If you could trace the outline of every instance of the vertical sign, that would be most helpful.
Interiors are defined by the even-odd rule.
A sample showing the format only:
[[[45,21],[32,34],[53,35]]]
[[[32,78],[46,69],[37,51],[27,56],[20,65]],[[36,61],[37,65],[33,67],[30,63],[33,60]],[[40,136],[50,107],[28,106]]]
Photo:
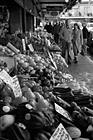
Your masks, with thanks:
[[[13,79],[13,90],[15,97],[15,98],[20,97],[22,96],[22,92],[20,86],[17,76],[14,76]]]

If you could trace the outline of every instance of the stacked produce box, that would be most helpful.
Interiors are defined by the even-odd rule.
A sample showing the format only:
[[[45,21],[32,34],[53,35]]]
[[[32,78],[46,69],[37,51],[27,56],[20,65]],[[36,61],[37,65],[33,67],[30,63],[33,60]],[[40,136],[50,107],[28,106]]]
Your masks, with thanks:
[[[15,45],[11,41],[5,46],[0,45],[0,139],[7,140],[93,140],[93,97],[85,87],[80,85],[70,74],[67,68],[68,66],[65,61],[61,54],[60,49],[54,42],[52,38],[49,34],[42,31],[43,32],[38,32],[38,37],[36,33],[31,34],[33,35],[28,40],[27,45],[31,44],[29,51],[29,54],[23,54],[22,46],[15,47]],[[12,59],[10,64],[7,59]]]

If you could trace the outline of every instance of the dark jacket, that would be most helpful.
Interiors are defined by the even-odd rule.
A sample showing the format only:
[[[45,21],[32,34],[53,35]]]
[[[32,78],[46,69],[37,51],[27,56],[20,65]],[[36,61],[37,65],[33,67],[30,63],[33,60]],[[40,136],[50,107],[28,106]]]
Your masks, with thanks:
[[[83,33],[83,39],[88,39],[88,35],[89,33],[86,27],[83,27],[82,31]]]

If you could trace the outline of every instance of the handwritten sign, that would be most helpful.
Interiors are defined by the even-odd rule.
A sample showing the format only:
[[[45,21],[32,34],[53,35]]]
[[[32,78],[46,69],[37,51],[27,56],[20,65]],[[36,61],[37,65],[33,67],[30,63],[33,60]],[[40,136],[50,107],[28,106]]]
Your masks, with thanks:
[[[4,70],[3,69],[0,73],[0,79],[1,79],[12,88],[13,92],[15,96],[15,98],[21,96],[22,96],[22,92],[20,86],[17,76],[12,77]]]
[[[34,48],[33,48],[32,44],[29,44],[28,46],[30,51],[33,52],[34,52]]]
[[[55,108],[56,112],[57,112],[69,120],[72,121],[72,120],[68,112],[57,104],[55,102]]]
[[[0,79],[1,79],[12,88],[13,83],[12,78],[5,70],[2,70],[0,73]]]
[[[50,140],[72,140],[70,136],[67,132],[63,125],[62,126],[61,122],[51,137]]]
[[[15,97],[16,98],[22,96],[22,92],[20,86],[17,76],[14,76],[13,79],[13,90]]]

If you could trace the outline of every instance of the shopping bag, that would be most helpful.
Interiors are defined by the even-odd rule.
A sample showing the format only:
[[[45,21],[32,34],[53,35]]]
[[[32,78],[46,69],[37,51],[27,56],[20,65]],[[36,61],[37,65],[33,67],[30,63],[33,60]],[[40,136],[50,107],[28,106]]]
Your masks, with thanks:
[[[74,59],[74,53],[72,48],[69,52],[69,54],[72,60]]]

